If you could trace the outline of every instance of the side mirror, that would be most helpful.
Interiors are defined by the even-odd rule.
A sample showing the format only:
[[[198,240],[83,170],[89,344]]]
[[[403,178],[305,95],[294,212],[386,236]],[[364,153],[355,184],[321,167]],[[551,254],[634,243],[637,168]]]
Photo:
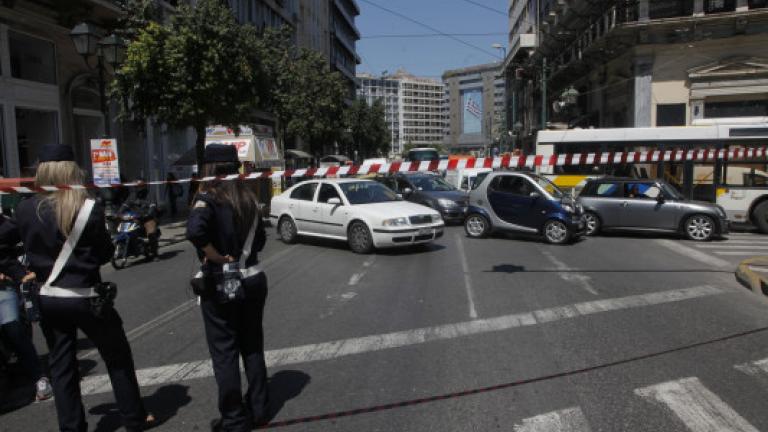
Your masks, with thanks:
[[[661,203],[665,202],[665,197],[663,193],[661,193],[656,197],[656,201],[659,203]]]
[[[403,200],[403,195],[401,193],[397,193],[396,196],[397,200]]]
[[[338,206],[342,205],[341,199],[337,197],[333,197],[333,198],[328,199],[326,203],[331,205]]]
[[[413,190],[410,188],[404,188],[402,191],[402,195],[407,197],[409,195],[413,193]]]
[[[534,198],[532,199],[537,199],[541,197],[541,194],[539,192],[535,191],[531,192],[530,191],[529,197]]]

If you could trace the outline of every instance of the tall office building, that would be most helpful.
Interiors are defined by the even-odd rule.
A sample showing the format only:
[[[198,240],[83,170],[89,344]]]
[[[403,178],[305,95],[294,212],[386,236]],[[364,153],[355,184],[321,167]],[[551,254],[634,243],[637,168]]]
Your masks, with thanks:
[[[397,156],[401,154],[406,144],[417,146],[441,145],[445,124],[443,111],[444,89],[443,83],[435,79],[416,77],[402,70],[392,75],[379,77],[368,74],[359,74],[358,79],[360,83],[358,90],[358,97],[364,98],[371,105],[375,99],[382,99],[385,105],[386,121],[390,129],[391,137],[391,156]]]
[[[537,130],[544,128],[589,128],[703,125],[724,122],[768,122],[768,2],[764,0],[641,0],[596,3],[586,0],[509,0],[510,27],[508,56],[505,60],[505,75],[508,83],[510,124],[519,123],[530,151]]]
[[[447,71],[442,75],[445,86],[445,110],[447,117],[447,126],[444,139],[452,152],[484,151],[494,146],[498,146],[503,138],[502,132],[506,123],[505,100],[505,82],[501,73],[501,63],[491,63]]]

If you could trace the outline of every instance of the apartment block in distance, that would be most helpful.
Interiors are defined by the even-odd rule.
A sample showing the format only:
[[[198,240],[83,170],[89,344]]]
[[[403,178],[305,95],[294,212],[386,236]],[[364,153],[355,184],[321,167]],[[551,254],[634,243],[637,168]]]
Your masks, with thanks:
[[[427,78],[415,77],[402,69],[392,75],[378,77],[368,74],[359,74],[358,78],[360,85],[358,89],[358,97],[364,98],[371,105],[374,100],[381,99],[385,102],[386,120],[391,132],[391,156],[401,155],[406,144],[417,146],[426,146],[441,145],[444,127],[443,105],[444,85],[438,80]]]
[[[499,145],[500,133],[506,127],[505,94],[505,82],[501,73],[502,63],[491,63],[446,71],[443,75],[447,121],[444,140],[451,152],[464,152],[471,151],[484,152],[495,145]]]

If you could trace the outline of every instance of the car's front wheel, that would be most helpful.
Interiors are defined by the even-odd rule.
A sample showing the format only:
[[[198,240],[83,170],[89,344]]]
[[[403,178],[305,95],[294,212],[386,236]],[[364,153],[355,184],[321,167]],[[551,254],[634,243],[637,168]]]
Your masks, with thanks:
[[[348,230],[348,242],[352,251],[359,254],[367,254],[372,252],[374,248],[372,235],[366,224],[362,222],[358,221],[351,224]]]
[[[571,232],[567,225],[559,220],[553,219],[546,222],[543,229],[544,238],[548,243],[555,244],[565,244],[571,237]]]
[[[471,214],[465,219],[464,226],[467,236],[474,238],[482,238],[486,236],[489,230],[489,223],[487,219],[483,216],[475,213]]]
[[[278,229],[282,241],[287,244],[291,244],[296,242],[298,237],[296,225],[290,217],[285,216],[279,220]]]
[[[586,212],[584,215],[584,219],[586,227],[585,235],[592,236],[598,234],[600,231],[601,226],[601,222],[599,217],[596,213],[592,212]]]
[[[684,231],[687,238],[696,241],[708,241],[714,236],[716,229],[715,222],[711,217],[704,215],[694,215],[687,218],[684,224]]]

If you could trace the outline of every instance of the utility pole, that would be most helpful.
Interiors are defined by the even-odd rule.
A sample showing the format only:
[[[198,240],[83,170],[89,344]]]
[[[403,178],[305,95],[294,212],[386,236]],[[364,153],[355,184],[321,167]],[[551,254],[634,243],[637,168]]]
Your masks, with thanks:
[[[542,59],[541,87],[541,130],[545,130],[547,122],[547,112],[548,114],[547,105],[547,58],[544,56]]]

